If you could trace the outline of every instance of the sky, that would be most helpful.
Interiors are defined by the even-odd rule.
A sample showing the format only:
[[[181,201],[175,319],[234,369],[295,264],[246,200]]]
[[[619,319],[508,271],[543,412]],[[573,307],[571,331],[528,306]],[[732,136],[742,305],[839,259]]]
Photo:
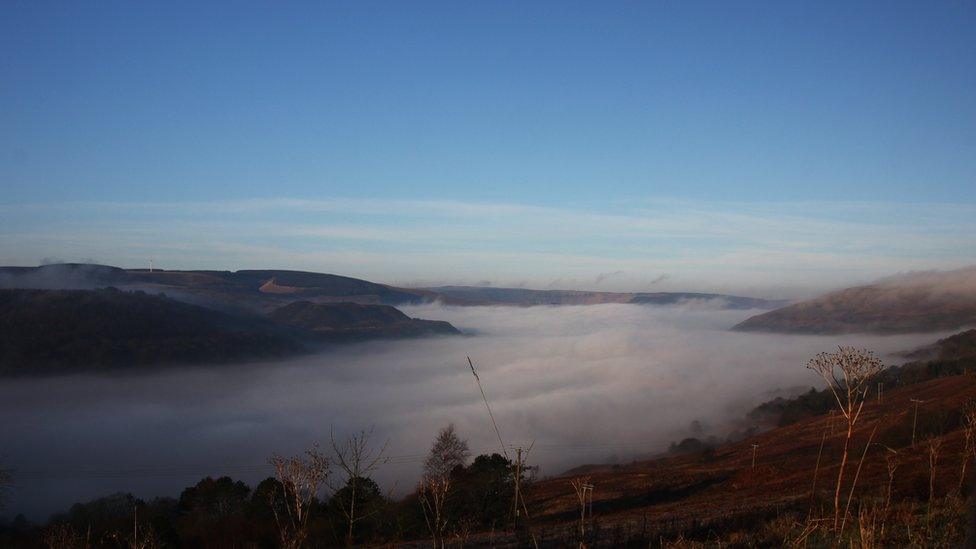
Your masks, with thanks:
[[[507,2],[125,3],[5,2],[0,15],[0,264],[29,265],[60,259],[145,267],[152,256],[162,268],[301,268],[406,284],[472,283],[624,290],[725,290],[765,295],[797,295],[910,270],[955,268],[976,262],[976,32],[976,4],[965,2],[746,2]]]

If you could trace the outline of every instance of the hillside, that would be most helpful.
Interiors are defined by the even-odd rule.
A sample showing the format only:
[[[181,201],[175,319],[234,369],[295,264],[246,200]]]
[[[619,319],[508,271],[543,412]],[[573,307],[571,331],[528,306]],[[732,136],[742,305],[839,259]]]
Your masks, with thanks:
[[[616,544],[681,535],[686,539],[713,539],[717,531],[734,540],[733,533],[744,531],[757,544],[779,547],[787,541],[782,534],[797,536],[803,531],[807,510],[825,505],[834,479],[843,438],[838,424],[831,428],[831,416],[821,415],[720,447],[714,450],[620,466],[595,466],[585,472],[594,486],[593,509],[598,536],[605,544],[615,539]],[[868,404],[853,444],[854,455],[860,457],[872,429],[878,428],[859,477],[854,504],[874,505],[886,489],[887,475],[883,444],[898,451],[898,472],[893,481],[893,501],[899,505],[926,500],[928,489],[928,457],[923,443],[910,447],[912,398],[926,401],[919,414],[919,440],[934,436],[941,441],[935,489],[940,498],[958,486],[964,441],[956,412],[970,399],[976,397],[976,379],[968,375],[937,379],[892,391],[880,405],[875,401]],[[539,537],[571,539],[580,508],[567,475],[537,482],[527,493],[527,507],[533,511]],[[815,495],[811,500],[811,488],[823,434],[827,432]],[[773,519],[779,519],[779,533],[762,526]],[[757,444],[756,467],[751,467],[752,445]],[[505,540],[496,536],[493,544],[506,547]],[[957,523],[955,535],[961,537],[963,526]],[[903,529],[904,523],[890,527]],[[846,483],[846,494],[853,472]]]
[[[298,301],[282,307],[269,314],[269,318],[279,323],[309,331],[320,339],[330,341],[355,341],[380,337],[391,338],[414,337],[429,335],[455,335],[461,333],[448,322],[411,318],[394,307],[385,305],[365,305],[353,303],[314,303],[306,301]]]
[[[844,436],[843,420],[834,413],[834,397],[824,394],[822,399],[802,395],[787,401],[781,399],[756,408],[767,413],[816,405],[778,427],[716,446],[623,465],[588,465],[533,483],[526,490],[526,511],[532,516],[530,529],[540,545],[558,546],[578,539],[580,506],[570,481],[583,478],[594,487],[586,538],[591,546],[655,546],[665,540],[684,540],[690,547],[693,540],[717,546],[723,541],[734,546],[783,546],[807,534],[812,547],[826,542],[810,529],[809,515],[829,516],[833,488]],[[946,338],[928,347],[931,358],[912,362],[886,372],[884,397],[870,393],[852,443],[853,464],[845,476],[845,502],[861,455],[865,458],[853,493],[849,535],[856,541],[871,528],[877,537],[881,521],[888,521],[884,546],[903,546],[923,540],[930,546],[957,546],[964,533],[962,500],[957,495],[961,483],[968,488],[976,479],[971,466],[961,482],[962,464],[966,456],[962,410],[976,399],[976,356],[976,329]],[[527,534],[496,533],[471,536],[466,547],[518,547],[526,544]],[[890,481],[889,518],[878,517]],[[931,478],[929,447],[938,443],[937,465]],[[934,479],[934,511],[926,515],[930,479]],[[889,463],[896,464],[896,475],[889,477]],[[864,516],[872,517],[873,525],[861,522]],[[913,423],[917,442],[912,445]],[[751,462],[756,447],[755,467]]]
[[[325,303],[295,302],[278,309],[268,316],[229,313],[171,299],[165,296],[108,288],[95,290],[35,290],[13,289],[0,290],[0,375],[26,375],[87,370],[131,369],[150,365],[227,363],[279,358],[309,351],[323,342],[336,343],[366,340],[460,334],[448,322],[413,319],[391,306],[347,303]]]
[[[529,306],[538,305],[587,305],[607,303],[621,303],[663,305],[673,305],[691,301],[714,301],[729,309],[768,309],[784,305],[783,301],[761,299],[720,294],[678,292],[634,293],[602,292],[567,290],[539,290],[474,286],[439,286],[425,289],[435,294],[472,304]]]
[[[92,290],[8,290],[0,290],[0,374],[37,374],[86,369],[129,369],[141,366],[172,363],[221,363],[282,357],[302,352],[303,347],[292,335],[261,319],[236,316],[140,292],[124,292],[112,289]]]
[[[970,329],[939,340],[934,344],[926,346],[904,353],[907,358],[918,360],[937,360],[946,361],[976,358],[976,329]]]
[[[751,317],[735,326],[734,330],[788,333],[831,334],[864,332],[877,333],[899,333],[944,331],[976,325],[976,266],[955,271],[918,273],[886,279],[870,285],[846,289]]]
[[[940,340],[933,344],[901,354],[913,360],[897,366],[889,367],[876,378],[876,383],[868,388],[868,398],[877,398],[879,384],[886,390],[928,381],[942,377],[960,375],[971,371],[976,372],[976,330],[968,330]],[[761,404],[749,412],[746,428],[763,429],[772,426],[784,426],[806,418],[828,413],[835,405],[834,398],[827,388],[818,389],[812,388],[791,398],[776,398]]]
[[[295,300],[310,300],[328,302],[353,302],[367,304],[402,304],[432,301],[436,298],[422,292],[400,289],[359,279],[330,274],[283,270],[199,271],[177,271],[132,269],[128,270],[109,266],[82,264],[54,264],[35,267],[0,267],[0,287],[14,288],[67,289],[90,289],[111,286],[123,289],[140,289],[149,292],[163,292],[177,299],[230,311],[246,311],[267,312]]]
[[[164,292],[176,299],[230,311],[249,311],[267,313],[294,301],[395,305],[439,302],[450,305],[501,305],[524,306],[549,305],[587,305],[607,303],[625,303],[655,305],[674,305],[687,302],[708,301],[727,309],[770,309],[784,305],[784,301],[718,294],[679,292],[632,293],[563,290],[540,290],[470,286],[446,286],[426,288],[401,288],[338,275],[289,270],[187,271],[128,269],[99,265],[79,264],[55,264],[36,267],[0,267],[0,288],[88,289],[112,286],[124,289],[140,289],[149,292]]]

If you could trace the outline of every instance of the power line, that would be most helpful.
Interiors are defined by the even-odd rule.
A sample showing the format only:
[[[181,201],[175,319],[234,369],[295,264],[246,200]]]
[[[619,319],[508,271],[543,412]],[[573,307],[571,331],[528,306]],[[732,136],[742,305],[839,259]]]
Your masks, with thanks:
[[[467,358],[471,371],[475,378],[482,396],[501,448],[504,454],[506,459],[510,459],[501,436],[500,432],[494,418],[479,377],[469,356]]]
[[[227,475],[260,473],[266,471],[271,473],[272,467],[268,464],[249,464],[227,465],[216,464],[214,465],[175,465],[118,469],[67,469],[49,470],[37,469],[12,471],[14,478],[20,480],[82,479],[174,477],[204,475],[214,472]],[[612,443],[566,444],[535,444],[532,452],[577,452],[623,448],[657,448],[647,443]],[[420,463],[426,458],[426,454],[403,454],[389,457],[386,463],[397,464]],[[477,453],[485,453],[499,449],[495,446],[486,446],[472,450]],[[502,447],[507,456],[507,450],[515,450],[521,446],[515,445],[506,445]]]

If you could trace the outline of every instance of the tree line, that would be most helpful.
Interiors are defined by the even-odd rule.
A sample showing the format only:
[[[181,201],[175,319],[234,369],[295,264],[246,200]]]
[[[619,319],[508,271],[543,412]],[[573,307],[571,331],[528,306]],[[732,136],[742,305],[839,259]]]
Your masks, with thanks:
[[[127,493],[117,493],[73,505],[66,511],[52,516],[45,524],[32,524],[21,515],[0,524],[0,547],[111,547],[151,548],[158,547],[330,547],[433,538],[443,545],[447,539],[463,538],[474,532],[507,529],[511,524],[516,468],[513,461],[498,453],[478,455],[472,461],[467,443],[451,425],[439,431],[424,462],[422,478],[411,492],[400,499],[385,491],[369,476],[385,463],[385,445],[373,445],[369,429],[339,440],[332,436],[326,450],[316,446],[296,456],[272,455],[268,461],[275,474],[252,486],[229,477],[207,477],[184,489],[177,498],[161,497],[144,500]]]

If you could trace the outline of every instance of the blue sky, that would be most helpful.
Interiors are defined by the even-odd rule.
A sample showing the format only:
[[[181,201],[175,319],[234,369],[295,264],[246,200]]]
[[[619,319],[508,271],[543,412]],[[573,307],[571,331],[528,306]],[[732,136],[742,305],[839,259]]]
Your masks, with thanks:
[[[341,272],[386,281],[488,281],[551,286],[582,285],[641,289],[666,273],[666,289],[805,287],[838,285],[908,269],[947,268],[972,263],[976,254],[972,218],[976,195],[976,4],[960,2],[796,3],[598,2],[290,3],[73,3],[7,2],[0,10],[0,208],[0,264],[34,264],[45,257],[136,265],[156,255],[172,268],[277,266]]]

